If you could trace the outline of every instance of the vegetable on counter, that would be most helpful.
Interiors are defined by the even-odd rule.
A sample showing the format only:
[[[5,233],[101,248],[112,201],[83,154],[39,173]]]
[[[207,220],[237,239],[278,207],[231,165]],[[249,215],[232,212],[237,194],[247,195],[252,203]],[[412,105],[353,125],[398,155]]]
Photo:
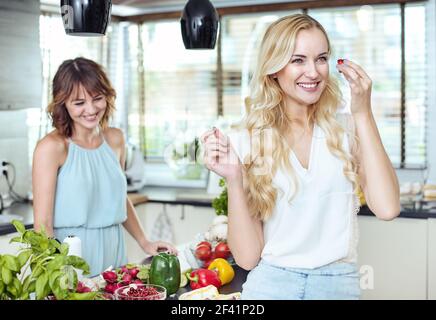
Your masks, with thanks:
[[[130,284],[143,284],[148,282],[150,265],[127,264],[120,267],[114,270],[107,270],[101,273],[101,277],[105,280],[104,289],[105,292],[113,294],[115,290],[123,286],[126,286]]]
[[[210,270],[217,272],[217,273],[222,285],[224,285],[231,282],[234,278],[235,274],[233,267],[228,263],[228,261],[222,258],[218,258],[214,260],[213,260],[207,269]]]
[[[84,259],[77,256],[68,255],[69,248],[68,244],[62,244],[54,239],[48,237],[44,231],[38,232],[31,230],[25,230],[24,225],[20,221],[14,220],[12,223],[20,235],[13,238],[10,242],[18,243],[24,245],[17,256],[7,254],[5,255],[0,255],[0,300],[5,299],[15,299],[26,300],[31,298],[34,293],[37,300],[49,298],[54,299],[76,300],[93,299],[98,297],[98,292],[91,292],[78,282],[77,270],[82,270],[84,275],[89,274],[89,266]]]
[[[212,206],[215,210],[216,214],[219,215],[227,216],[228,214],[228,195],[227,188],[225,184],[225,180],[221,177],[219,181],[219,186],[223,188],[219,196],[215,198],[212,202]]]
[[[214,256],[217,258],[221,258],[226,259],[230,257],[231,253],[229,246],[224,242],[220,242],[215,246],[214,251]]]
[[[161,285],[167,289],[167,295],[169,296],[177,292],[180,286],[181,280],[181,275],[180,264],[177,256],[171,254],[163,253],[163,252],[154,256],[151,263],[149,278],[149,282],[152,284]]]
[[[206,261],[210,259],[212,254],[211,244],[210,246],[203,244],[200,243],[196,248],[195,253],[196,258],[202,261]]]
[[[190,285],[193,290],[200,288],[205,287],[209,285],[213,285],[217,288],[221,287],[222,283],[218,276],[217,272],[211,270],[205,269],[200,268],[195,270],[190,273],[187,277],[190,281]]]
[[[241,300],[241,293],[237,292],[229,294],[220,294],[215,286],[209,284],[209,286],[193,290],[185,293],[179,296],[179,300]]]

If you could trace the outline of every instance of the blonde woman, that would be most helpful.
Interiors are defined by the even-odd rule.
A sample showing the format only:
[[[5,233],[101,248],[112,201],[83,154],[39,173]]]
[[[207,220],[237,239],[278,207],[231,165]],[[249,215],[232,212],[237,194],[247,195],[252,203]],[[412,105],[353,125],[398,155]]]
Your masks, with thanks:
[[[355,194],[359,187],[363,190],[369,207],[379,219],[388,220],[395,218],[400,212],[398,180],[382,144],[371,109],[371,80],[361,67],[349,60],[338,60],[337,69],[348,81],[351,92],[350,114],[340,114],[341,96],[337,83],[329,74],[330,44],[325,29],[309,15],[298,14],[281,18],[269,26],[263,38],[255,71],[252,79],[250,97],[246,99],[247,113],[243,120],[241,130],[231,132],[227,138],[217,129],[206,132],[202,137],[205,148],[205,166],[227,180],[229,221],[228,230],[228,242],[237,264],[250,272],[242,291],[242,299],[358,299],[360,295],[359,278],[356,261],[358,199]]]

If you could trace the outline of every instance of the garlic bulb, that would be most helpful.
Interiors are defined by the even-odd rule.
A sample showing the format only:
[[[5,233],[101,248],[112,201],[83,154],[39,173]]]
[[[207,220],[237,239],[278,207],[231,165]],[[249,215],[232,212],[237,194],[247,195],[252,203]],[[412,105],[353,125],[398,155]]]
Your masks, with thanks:
[[[228,221],[228,217],[224,215],[217,215],[213,220],[212,225],[219,225],[217,224],[227,223]]]
[[[214,225],[210,228],[209,232],[210,236],[213,240],[220,241],[225,241],[227,238],[227,233],[228,227],[227,223],[223,223],[215,225]]]

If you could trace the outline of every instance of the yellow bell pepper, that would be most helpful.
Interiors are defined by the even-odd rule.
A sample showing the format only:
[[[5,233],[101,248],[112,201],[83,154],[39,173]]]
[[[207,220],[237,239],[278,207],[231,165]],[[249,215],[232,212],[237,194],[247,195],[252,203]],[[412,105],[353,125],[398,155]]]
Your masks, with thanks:
[[[233,267],[230,265],[228,261],[222,258],[215,258],[210,264],[208,268],[209,270],[213,270],[217,271],[219,279],[221,280],[222,285],[224,285],[231,282],[234,278],[235,274]]]
[[[359,197],[360,204],[361,206],[366,205],[366,201],[363,191],[359,188],[357,193],[358,199]]]

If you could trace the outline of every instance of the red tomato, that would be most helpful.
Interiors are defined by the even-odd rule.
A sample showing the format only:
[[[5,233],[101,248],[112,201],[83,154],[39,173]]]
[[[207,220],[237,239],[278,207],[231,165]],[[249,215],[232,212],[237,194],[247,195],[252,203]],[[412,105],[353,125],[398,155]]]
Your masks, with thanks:
[[[207,246],[211,249],[212,249],[212,246],[210,242],[206,241],[203,241],[197,244],[197,248],[202,245],[206,245]]]
[[[204,261],[209,260],[212,254],[212,252],[210,248],[206,245],[200,245],[202,246],[198,246],[195,251],[195,256],[200,260]]]
[[[221,242],[219,243],[218,243],[214,250],[214,254],[216,258],[220,258],[227,259],[230,255],[231,254],[229,246],[225,242]]]

